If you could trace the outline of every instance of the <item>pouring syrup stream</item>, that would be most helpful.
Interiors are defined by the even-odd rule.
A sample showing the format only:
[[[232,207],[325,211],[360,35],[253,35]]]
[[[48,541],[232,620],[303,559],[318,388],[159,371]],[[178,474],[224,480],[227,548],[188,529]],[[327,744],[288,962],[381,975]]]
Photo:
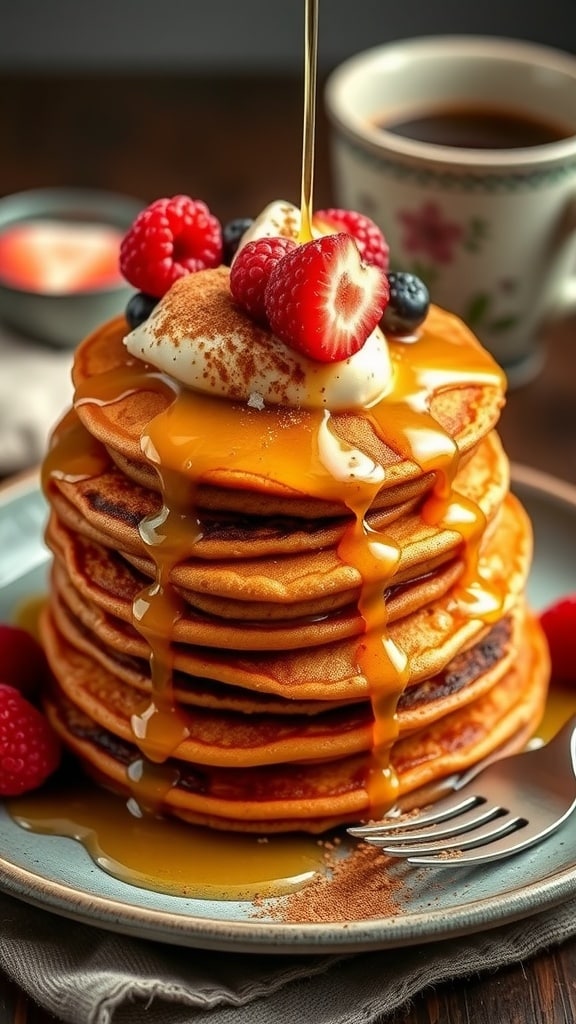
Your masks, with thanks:
[[[304,99],[302,157],[301,205],[301,223],[298,241],[304,243],[312,240],[312,220],[315,143],[315,127],[317,79],[318,19],[318,0],[305,0],[305,50],[304,73]]]

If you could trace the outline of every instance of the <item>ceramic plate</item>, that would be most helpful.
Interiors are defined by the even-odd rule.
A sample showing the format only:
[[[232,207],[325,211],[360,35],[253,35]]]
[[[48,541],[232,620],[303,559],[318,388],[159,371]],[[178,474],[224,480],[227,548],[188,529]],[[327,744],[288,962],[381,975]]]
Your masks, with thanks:
[[[254,908],[250,902],[214,901],[163,895],[126,884],[103,872],[92,862],[82,846],[70,839],[32,834],[18,827],[0,806],[0,890],[55,913],[110,930],[180,945],[252,953],[340,952],[404,946],[475,932],[524,917],[555,905],[576,894],[576,816],[541,845],[486,869],[441,868],[416,871],[404,864],[406,889],[399,914],[360,922],[304,924],[289,924],[272,916],[254,918]],[[535,527],[535,558],[529,587],[532,604],[538,609],[576,587],[576,488],[518,466],[513,473],[514,489],[528,509]],[[41,539],[46,510],[35,479],[15,484],[0,495],[0,619],[8,620],[15,605],[30,595],[42,593],[48,556]]]

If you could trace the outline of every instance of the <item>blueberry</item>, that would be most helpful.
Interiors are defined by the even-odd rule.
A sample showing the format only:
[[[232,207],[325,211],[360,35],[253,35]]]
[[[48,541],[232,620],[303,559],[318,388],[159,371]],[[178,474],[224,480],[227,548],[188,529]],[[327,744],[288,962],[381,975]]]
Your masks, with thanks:
[[[229,267],[238,248],[241,239],[243,235],[253,223],[253,218],[237,218],[228,222],[223,228],[223,263]]]
[[[410,335],[424,320],[428,312],[430,301],[428,289],[421,279],[413,274],[405,272],[389,272],[387,276],[389,284],[390,294],[389,302],[384,312],[381,322],[382,329],[394,336]]]
[[[151,313],[159,301],[159,299],[141,292],[137,292],[130,298],[125,311],[125,315],[129,326],[132,330],[148,319]]]

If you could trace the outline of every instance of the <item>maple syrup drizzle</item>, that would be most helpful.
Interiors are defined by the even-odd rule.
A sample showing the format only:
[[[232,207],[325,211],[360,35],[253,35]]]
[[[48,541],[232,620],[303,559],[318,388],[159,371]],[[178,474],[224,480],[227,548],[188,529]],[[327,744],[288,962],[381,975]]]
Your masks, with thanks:
[[[366,453],[343,441],[334,430],[330,411],[264,407],[260,410],[183,389],[167,389],[163,377],[142,364],[134,373],[127,355],[126,364],[106,373],[103,387],[99,378],[88,378],[79,389],[81,404],[93,401],[105,412],[106,406],[141,388],[162,391],[169,404],[146,426],[141,439],[142,452],[159,475],[163,506],[140,525],[140,534],[156,566],[156,581],[139,594],[134,603],[134,624],[151,646],[152,697],[132,722],[135,740],[144,756],[132,769],[133,798],[144,807],[160,806],[165,792],[177,782],[171,768],[165,774],[163,765],[187,734],[187,713],[177,707],[172,690],[172,635],[183,610],[182,601],[170,582],[172,567],[189,556],[203,533],[194,498],[199,484],[220,468],[258,476],[319,499],[343,501],[353,515],[337,550],[341,560],[356,567],[363,581],[358,606],[365,627],[357,651],[359,669],[368,679],[374,716],[373,754],[369,782],[370,802],[375,811],[393,803],[396,783],[388,763],[389,750],[397,735],[395,705],[410,676],[406,659],[387,634],[387,610],[383,595],[397,570],[401,552],[385,533],[370,529],[365,517],[385,479],[385,470]],[[463,615],[474,615],[487,621],[501,613],[504,595],[493,591],[490,581],[483,580],[478,569],[479,546],[486,526],[480,507],[453,490],[459,455],[456,443],[429,412],[433,394],[459,384],[501,385],[501,373],[485,352],[425,330],[416,344],[390,343],[395,382],[386,396],[364,413],[379,436],[426,473],[434,473],[435,484],[421,511],[427,521],[458,532],[462,536],[465,570],[457,592]]]
[[[44,491],[48,490],[50,478],[65,480],[71,483],[78,482],[100,475],[106,468],[108,461],[106,454],[99,442],[91,436],[80,421],[75,409],[71,408],[62,418],[53,431],[50,448],[43,461],[41,472],[41,484]]]
[[[312,230],[313,182],[314,174],[315,136],[315,111],[317,88],[316,83],[317,73],[318,23],[318,0],[305,0],[304,87],[304,97],[301,190],[300,227],[298,239],[300,243],[311,241],[313,237]]]
[[[434,487],[422,510],[423,519],[433,525],[458,532],[464,541],[464,573],[456,588],[456,596],[465,614],[482,618],[486,622],[495,621],[502,613],[504,594],[482,577],[479,563],[480,549],[486,526],[486,519],[477,503],[458,493],[453,486],[459,463],[459,453],[456,444],[429,412],[433,396],[455,385],[483,384],[503,389],[503,372],[481,348],[469,345],[464,352],[461,345],[448,335],[442,339],[431,330],[423,331],[416,344],[389,343],[394,373],[394,391],[392,404],[396,404],[397,414],[388,408],[384,434],[393,448],[415,461],[422,471],[435,473]],[[370,411],[377,416],[381,405]]]

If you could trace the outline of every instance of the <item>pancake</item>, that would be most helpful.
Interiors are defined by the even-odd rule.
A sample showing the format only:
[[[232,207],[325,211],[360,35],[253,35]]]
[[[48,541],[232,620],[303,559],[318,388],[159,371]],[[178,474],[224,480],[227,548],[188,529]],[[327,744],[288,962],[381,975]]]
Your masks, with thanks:
[[[488,629],[474,645],[462,651],[439,673],[429,679],[409,685],[399,698],[398,705],[400,733],[435,719],[462,702],[461,690],[466,686],[466,699],[471,699],[490,687],[506,672],[521,639],[520,632],[524,618],[524,606],[517,606],[511,614]],[[239,711],[248,714],[264,711],[276,714],[315,714],[333,707],[354,703],[363,696],[358,692],[338,701],[331,689],[324,700],[300,699],[289,694],[285,697],[258,690],[251,690],[174,670],[174,696],[186,709],[190,706]],[[104,668],[115,680],[125,683],[139,694],[149,696],[152,687],[149,660],[114,651],[99,643],[55,594],[51,603],[51,619],[43,625],[48,637],[46,646],[54,651],[52,658],[57,665],[61,662],[58,647],[64,642]],[[71,682],[66,688],[70,692]]]
[[[153,575],[153,566],[138,531],[139,522],[159,511],[160,501],[157,492],[135,484],[110,465],[104,449],[99,447],[98,454],[104,468],[87,479],[53,478],[47,482],[50,501],[59,518],[74,531],[105,545],[110,544],[123,553],[140,558],[139,567]],[[212,562],[235,558],[248,544],[251,558],[319,552],[331,548],[336,549],[344,534],[349,515],[325,520],[275,516],[239,516],[232,508],[226,516],[222,513],[216,518],[203,509],[203,534],[193,546],[194,561],[210,561],[207,571],[212,572]],[[447,530],[441,531],[423,522],[418,512],[420,494],[410,498],[407,487],[400,501],[387,508],[367,510],[366,520],[372,530],[384,530],[402,546],[404,562],[410,565],[423,563],[422,545],[433,541],[437,550],[450,550],[461,544],[460,534]],[[461,462],[455,485],[462,494],[479,505],[489,522],[509,488],[509,466],[497,434],[492,431],[473,454]],[[175,583],[193,588],[185,563],[174,568]],[[83,429],[74,424],[84,445],[91,442]]]
[[[350,707],[350,702],[298,702],[276,699],[266,706],[258,703],[252,695],[243,701],[244,691],[235,697],[210,690],[205,680],[199,692],[192,679],[180,676],[175,683],[175,695],[186,723],[186,738],[174,753],[182,759],[205,763],[224,764],[270,763],[278,759],[276,751],[281,750],[283,760],[311,760],[328,757],[319,736],[324,736],[329,746],[329,757],[345,756],[339,746],[339,731],[346,734],[344,745],[370,750],[373,718],[369,699]],[[398,701],[399,736],[435,720],[455,707],[470,702],[497,683],[509,668],[517,645],[523,640],[525,631],[525,609],[516,609],[514,615],[500,622],[478,643],[460,654],[436,677],[406,689]],[[96,656],[64,619],[64,629],[60,632],[58,624],[63,618],[55,616],[43,626],[50,663],[65,667],[60,683],[62,691],[97,722],[124,739],[131,740],[131,719],[146,703],[142,695],[151,692],[150,679],[118,671],[118,666]],[[271,716],[284,715],[284,721],[278,724]]]
[[[124,319],[119,317],[90,336],[77,349],[72,375],[76,393],[75,408],[80,419],[90,434],[104,445],[127,477],[157,489],[158,483],[142,454],[141,439],[147,425],[169,407],[174,397],[173,387],[143,363],[135,367],[123,344],[126,328]],[[228,510],[264,516],[289,513],[306,517],[341,515],[346,511],[344,503],[318,499],[312,500],[292,486],[267,475],[228,465],[213,465],[204,475],[196,497],[197,507]],[[503,390],[494,374],[479,374],[473,385],[466,386],[466,374],[463,367],[460,379],[435,391],[430,398],[430,416],[455,442],[461,455],[470,451],[496,425],[503,402]],[[378,494],[385,505],[396,504],[402,487],[418,480],[421,494],[435,483],[433,473],[423,474],[421,467],[386,443],[366,416],[344,413],[333,415],[333,430],[346,444],[365,452],[386,470],[384,485]],[[453,356],[474,363],[483,350],[462,322],[443,311],[432,308],[425,326],[430,343],[440,336],[445,345],[454,346]],[[284,410],[282,426],[287,435],[293,426],[306,428],[310,415],[304,411]],[[243,410],[246,423],[257,418],[259,432],[267,430],[262,415],[250,416],[265,410]],[[390,346],[399,363],[405,358],[405,345]],[[222,289],[228,288],[227,274],[222,273]],[[273,425],[277,427],[278,411],[272,410]],[[209,419],[209,408],[199,410]],[[241,407],[229,404],[238,413]]]
[[[179,776],[177,784],[169,788],[158,810],[196,824],[231,830],[270,832],[303,829],[320,832],[346,821],[363,819],[369,812],[370,804],[366,781],[371,765],[368,757],[358,755],[333,761],[248,768],[215,768],[193,765],[174,760],[169,763]],[[512,750],[516,736],[519,750],[531,730],[535,729],[543,711],[549,667],[547,650],[540,631],[531,620],[527,622],[523,650],[526,655],[507,672],[504,680],[470,705],[453,711],[422,732],[417,731],[393,745],[390,760],[399,781],[399,804],[408,803],[432,782],[471,766],[507,742]],[[138,748],[106,731],[60,695],[47,699],[47,711],[57,731],[99,781],[118,792],[129,793],[125,767],[141,758]]]
[[[235,652],[231,655],[215,649],[178,645],[174,647],[174,670],[183,674],[242,688],[250,693],[277,695],[295,701],[353,701],[369,696],[369,684],[360,672],[357,659],[357,640],[351,640],[293,652]],[[411,655],[411,683],[422,682],[441,670],[459,652],[485,633],[486,628],[482,623],[474,630],[462,628],[456,638],[448,636],[441,650],[437,645],[438,627],[447,628],[452,620],[448,611],[452,602],[450,598],[443,607],[432,609],[431,621],[427,623],[428,613],[390,627],[391,637],[398,646],[404,644]],[[94,646],[116,658],[136,658],[149,665],[150,649],[131,625],[104,615],[100,610],[81,600],[59,568],[55,567],[52,583],[52,603],[56,608],[60,601],[66,615],[77,619],[85,633],[93,637]]]
[[[335,553],[329,550],[314,556],[295,556],[287,559],[239,561],[193,570],[187,565],[181,574],[175,566],[171,573],[171,580],[190,608],[217,618],[261,621],[268,625],[270,620],[293,620],[319,616],[346,608],[357,601],[360,583],[355,571],[339,562]],[[51,518],[45,537],[53,551],[59,554],[73,580],[77,581],[78,588],[100,604],[102,590],[106,591],[105,606],[130,621],[133,600],[154,576],[153,566],[129,556],[123,557],[115,551],[68,531],[56,518]],[[393,586],[389,591],[389,607],[392,619],[397,618],[397,605],[407,610],[417,608],[421,602],[445,591],[461,571],[462,562],[455,558],[448,562],[450,553],[441,552],[434,558],[430,557],[416,567],[414,580],[410,578],[410,570],[396,572]],[[201,589],[193,590],[178,582],[183,577]],[[121,603],[128,600],[129,606],[122,614]]]
[[[311,404],[277,404],[295,382],[283,378],[282,344],[240,311],[231,300],[227,268],[191,274],[168,292],[144,326],[164,346],[159,325],[169,323],[175,363],[185,357],[182,331],[199,330],[187,344],[194,360],[223,345],[205,373],[206,389],[186,387],[135,354],[123,317],[103,326],[79,345],[74,362],[75,405],[55,429],[43,470],[43,485],[51,510],[45,537],[54,555],[49,600],[40,627],[53,678],[45,707],[63,741],[97,780],[147,807],[151,788],[159,794],[153,810],[214,828],[247,831],[320,830],[384,813],[391,805],[417,800],[451,775],[505,746],[519,749],[543,711],[549,668],[543,637],[525,602],[532,551],[531,525],[521,504],[509,492],[509,464],[495,429],[505,396],[502,373],[461,321],[433,307],[413,342],[389,339],[390,381],[370,404],[331,408],[320,386]],[[255,395],[249,385],[258,357],[277,367],[267,396]],[[310,368],[313,379],[355,378],[352,358],[328,370]],[[210,393],[215,372],[227,396]],[[229,373],[228,360],[240,359],[240,376]],[[254,344],[244,360],[238,338]]]
[[[412,676],[418,678],[441,667],[447,648],[452,656],[454,642],[460,644],[483,629],[482,620],[460,614],[451,585],[450,573],[436,572],[416,582],[415,593],[407,587],[387,599],[388,623],[402,650],[410,650]],[[265,650],[296,651],[363,634],[362,622],[355,605],[347,605],[339,614],[311,620],[237,622],[195,614],[193,606],[187,605],[173,627],[173,642],[188,646],[208,646],[236,652]],[[49,527],[47,537],[71,584],[84,598],[128,623],[132,622],[133,603],[146,586],[146,578],[137,575],[118,555],[83,539]],[[524,589],[532,547],[532,537],[529,521],[517,500],[509,494],[502,508],[498,530],[489,539],[482,556],[482,566],[496,588],[505,593],[503,605],[507,608]],[[418,668],[425,657],[426,668]]]

